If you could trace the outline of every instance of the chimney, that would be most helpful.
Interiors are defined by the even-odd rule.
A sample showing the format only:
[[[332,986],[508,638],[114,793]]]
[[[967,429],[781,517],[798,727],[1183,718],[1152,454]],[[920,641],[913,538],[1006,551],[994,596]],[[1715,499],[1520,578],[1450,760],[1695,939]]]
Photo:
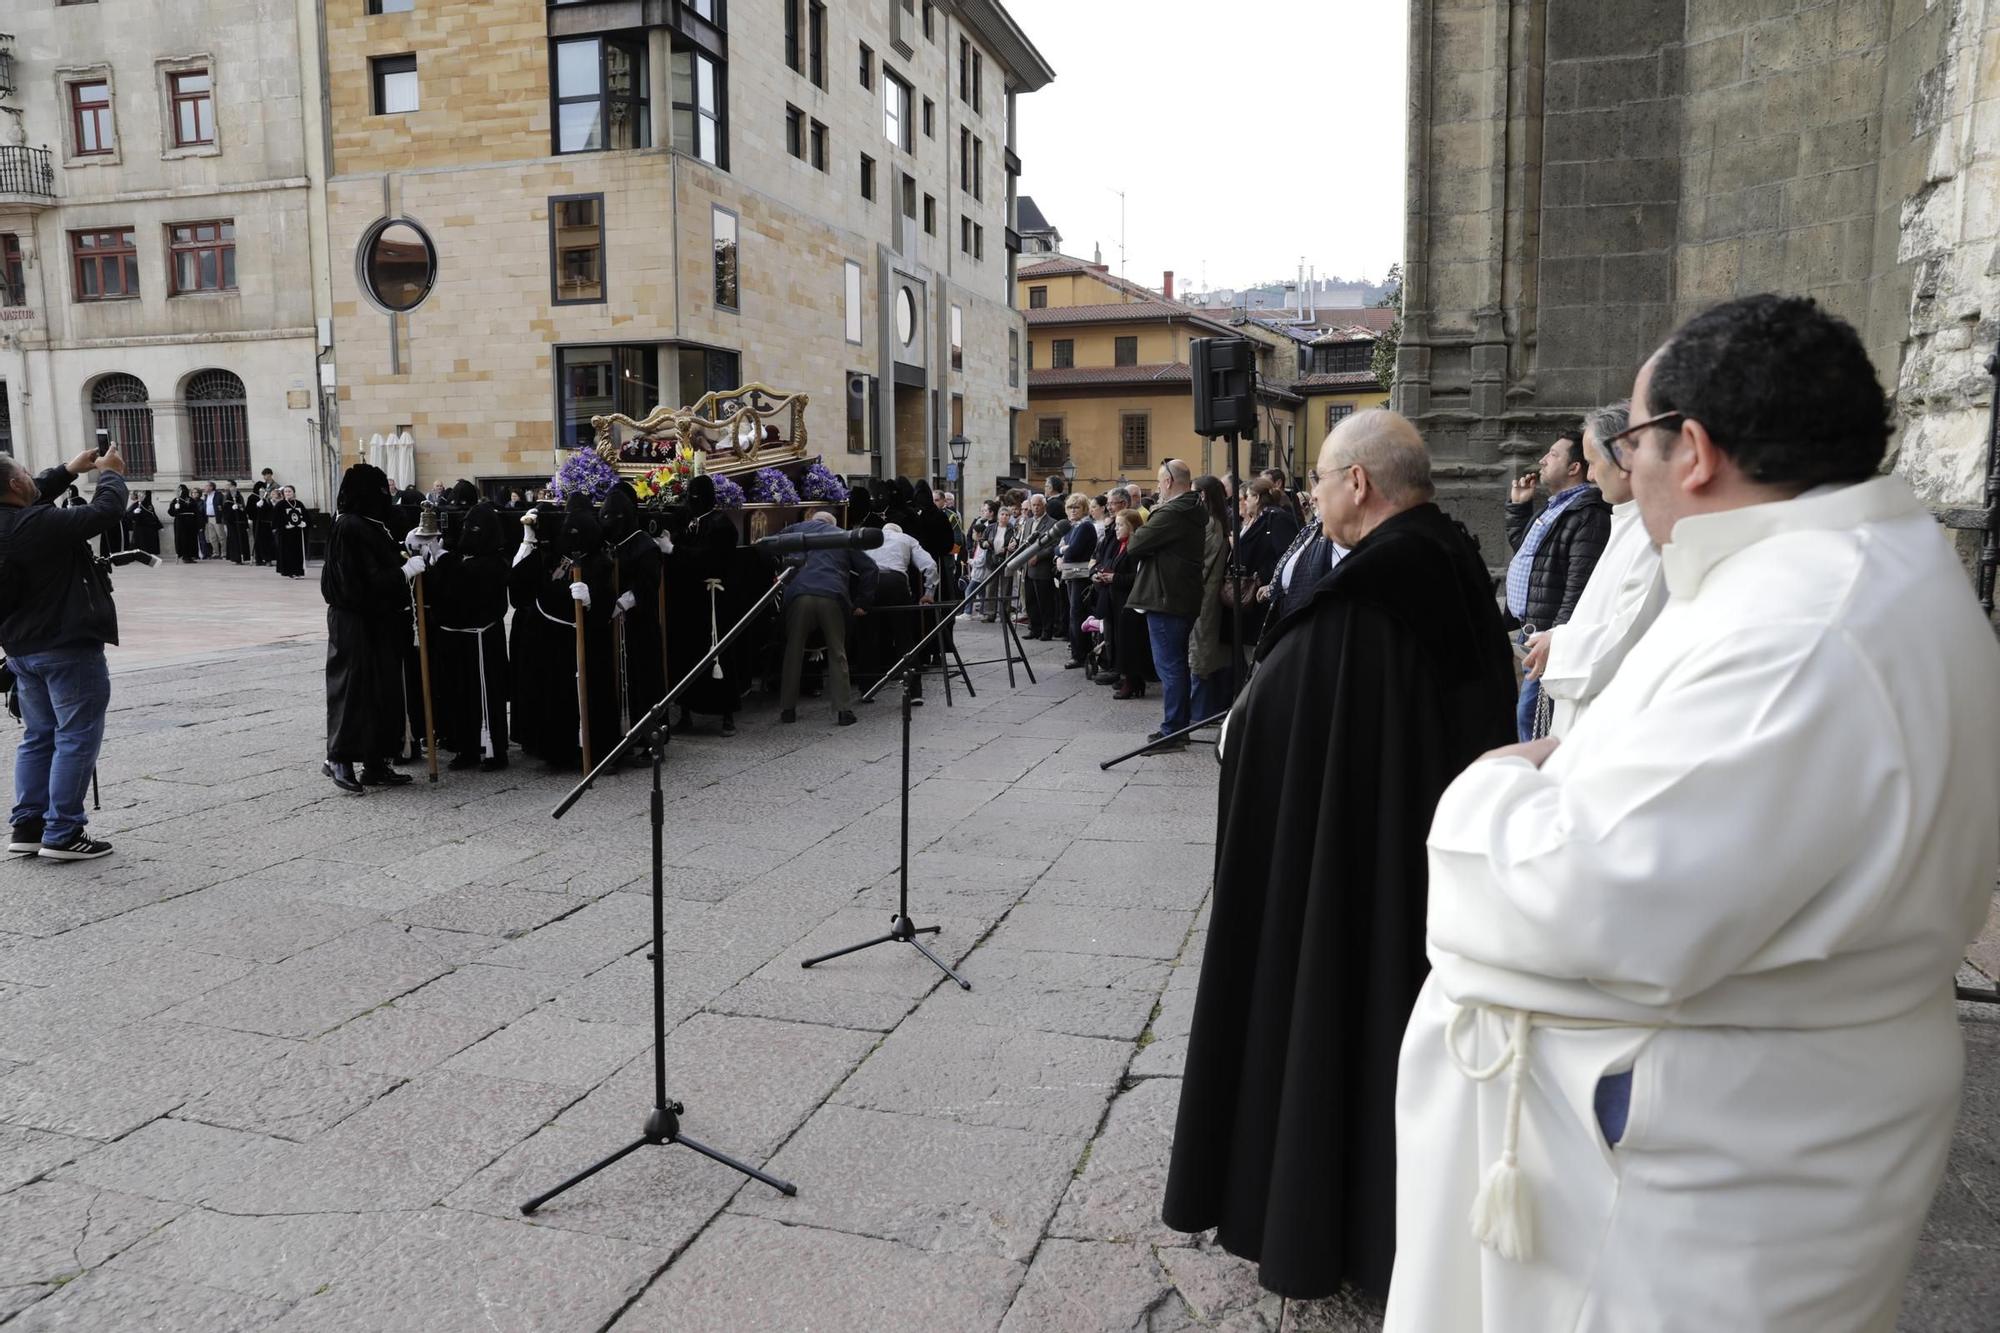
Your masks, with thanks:
[[[1169,301],[1174,300],[1174,272],[1168,269],[1164,274],[1162,293],[1164,298]]]

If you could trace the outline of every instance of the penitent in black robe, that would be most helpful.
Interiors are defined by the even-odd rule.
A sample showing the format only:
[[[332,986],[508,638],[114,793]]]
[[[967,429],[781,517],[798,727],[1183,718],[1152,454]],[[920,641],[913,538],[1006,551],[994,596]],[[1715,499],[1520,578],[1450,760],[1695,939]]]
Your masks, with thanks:
[[[565,558],[550,551],[545,542],[511,567],[508,590],[515,609],[511,666],[514,738],[523,750],[558,768],[576,769],[580,760],[579,705],[571,575]],[[615,678],[611,654],[610,614],[614,601],[609,558],[599,555],[584,560],[585,579],[593,604],[584,611],[586,668],[593,763],[602,758],[619,739]]]
[[[168,513],[173,522],[173,537],[176,556],[182,563],[191,563],[198,559],[201,529],[203,524],[199,500],[178,497],[169,502]]]
[[[712,509],[693,517],[666,563],[668,613],[667,634],[671,666],[669,686],[683,678],[706,656],[719,636],[731,628],[763,589],[755,585],[754,563],[740,558],[739,535],[728,514]],[[677,703],[689,713],[732,717],[740,708],[749,663],[747,633],[726,649],[720,659],[689,684]],[[710,589],[711,579],[723,586]]]
[[[309,524],[307,509],[300,501],[294,500],[287,502],[278,502],[273,511],[278,515],[275,561],[278,574],[287,577],[303,577],[305,573]]]
[[[126,526],[132,546],[156,556],[160,555],[162,522],[150,501],[135,502],[127,512]]]
[[[1288,607],[1261,647],[1258,667],[1228,723],[1220,792],[1212,917],[1198,989],[1163,1212],[1167,1225],[1190,1233],[1216,1227],[1223,1248],[1259,1262],[1263,1285],[1290,1298],[1325,1298],[1349,1282],[1380,1299],[1386,1294],[1394,1255],[1394,1093],[1401,1036],[1425,974],[1426,833],[1447,784],[1479,753],[1512,741],[1512,664],[1488,577],[1470,536],[1431,503],[1391,517],[1363,539],[1311,594]]]
[[[403,655],[412,633],[410,592],[402,570],[402,551],[383,523],[357,512],[343,512],[334,524],[321,577],[322,593],[328,605],[328,759],[337,762],[383,762],[400,748],[404,723]]]
[[[505,620],[508,608],[508,558],[499,550],[497,517],[483,505],[460,531],[474,533],[478,540],[442,555],[425,575],[429,608],[433,616],[433,680],[440,745],[461,756],[474,755],[492,763],[507,760],[509,679]]]

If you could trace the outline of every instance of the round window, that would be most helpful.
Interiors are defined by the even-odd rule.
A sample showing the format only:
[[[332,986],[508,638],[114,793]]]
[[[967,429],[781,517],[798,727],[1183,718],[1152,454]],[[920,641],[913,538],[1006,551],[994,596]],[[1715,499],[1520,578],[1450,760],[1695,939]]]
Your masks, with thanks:
[[[915,331],[916,315],[914,296],[910,289],[906,287],[898,290],[896,309],[897,334],[901,345],[907,347],[912,343]]]
[[[416,224],[404,219],[381,219],[364,235],[357,254],[358,274],[362,288],[378,306],[394,314],[414,310],[428,297],[434,285],[437,267],[434,247],[429,236]]]

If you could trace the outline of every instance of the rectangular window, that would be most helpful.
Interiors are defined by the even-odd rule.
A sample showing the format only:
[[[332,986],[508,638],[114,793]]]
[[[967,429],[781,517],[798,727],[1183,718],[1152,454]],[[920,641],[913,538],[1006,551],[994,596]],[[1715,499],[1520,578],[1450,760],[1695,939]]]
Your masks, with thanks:
[[[1370,370],[1372,363],[1373,343],[1366,340],[1313,349],[1313,373],[1350,373]]]
[[[808,30],[807,73],[809,80],[817,87],[825,89],[825,54],[826,6],[818,0],[810,0],[808,7]]]
[[[786,66],[796,72],[803,72],[803,52],[800,27],[800,7],[804,0],[780,0],[783,7],[784,51]]]
[[[1150,416],[1145,413],[1121,413],[1121,469],[1136,470],[1149,466],[1150,443]]]
[[[953,436],[962,436],[964,432],[964,396],[960,394],[953,394],[951,400],[951,431]]]
[[[103,155],[113,152],[115,141],[111,97],[108,81],[94,80],[69,84],[73,146],[73,156]]]
[[[128,228],[71,232],[76,301],[131,299],[140,295],[135,230]]]
[[[972,103],[975,113],[983,112],[983,55],[975,49],[972,54]]]
[[[410,113],[419,110],[419,91],[416,55],[412,54],[374,57],[370,62],[373,91],[373,115],[384,115]]]
[[[1054,339],[1051,343],[1051,367],[1058,369],[1074,367],[1074,339]]]
[[[568,347],[557,349],[558,423],[560,448],[574,449],[590,447],[595,437],[591,417],[619,413],[638,419],[660,401],[660,346],[653,344]]]
[[[959,43],[959,70],[958,91],[961,102],[969,102],[971,85],[970,80],[971,46],[969,39],[962,36]]]
[[[709,57],[689,48],[672,51],[673,121],[674,147],[718,167],[727,167],[725,70]]]
[[[926,194],[923,199],[923,228],[925,233],[932,236],[936,236],[936,202],[933,196]]]
[[[739,309],[739,264],[738,219],[735,214],[719,206],[712,206],[712,227],[714,258],[714,296],[717,307],[733,310]]]
[[[1037,309],[1048,308],[1048,288],[1044,286],[1031,286],[1028,293],[1029,297],[1028,305],[1030,309]]]
[[[915,178],[906,173],[901,176],[900,189],[901,208],[904,216],[914,220],[917,215],[917,193]]]
[[[553,283],[552,302],[557,305],[601,302],[606,299],[605,270],[604,208],[602,195],[592,195],[552,198],[550,213]]]
[[[909,152],[914,149],[914,125],[911,118],[912,90],[911,85],[884,67],[885,137],[892,143]]]
[[[862,268],[858,262],[849,260],[844,263],[844,316],[845,336],[847,343],[859,345],[863,341]]]
[[[973,228],[973,243],[972,252],[975,260],[983,260],[984,242],[984,231],[983,224],[974,223]]]
[[[874,52],[865,42],[859,45],[859,83],[865,89],[872,89],[874,85]]]
[[[233,220],[173,224],[169,226],[171,295],[210,291],[232,291],[237,287]]]
[[[1021,338],[1018,330],[1009,330],[1009,387],[1018,387],[1021,367]]]
[[[863,153],[860,157],[860,191],[863,198],[872,201],[875,197],[875,160]]]
[[[811,163],[815,168],[823,173],[828,169],[828,126],[814,119],[810,126]]]
[[[708,392],[727,392],[741,387],[740,357],[737,352],[721,349],[684,346],[678,352],[678,379],[681,404],[692,404]]]
[[[1026,352],[1026,361],[1027,369],[1031,372],[1035,369],[1034,360],[1035,362],[1034,342],[1031,338],[1027,343]]]
[[[961,126],[959,151],[960,187],[962,191],[969,191],[971,187],[970,167],[971,161],[971,137],[969,129]]]
[[[210,145],[215,142],[215,125],[212,81],[207,69],[170,73],[168,79],[175,147]]]
[[[414,0],[368,0],[368,7],[366,12],[370,15],[376,15],[412,12]]]
[[[1119,336],[1114,339],[1114,366],[1136,366],[1138,362],[1138,340],[1136,336]]]
[[[922,12],[922,20],[923,32],[926,39],[934,42],[936,40],[935,25],[936,10],[932,0],[925,0]]]
[[[983,141],[975,137],[972,142],[972,167],[971,190],[975,200],[983,200]]]
[[[929,98],[925,96],[922,100],[922,126],[924,135],[929,138],[935,138],[935,103]]]
[[[0,306],[19,307],[26,305],[22,250],[16,233],[0,234]]]
[[[950,361],[952,370],[963,370],[963,333],[962,310],[960,306],[954,304],[950,309]]]
[[[1066,438],[1066,419],[1061,416],[1048,416],[1037,418],[1037,440],[1048,441],[1060,441]]]
[[[556,121],[556,152],[565,153],[641,148],[650,146],[650,111],[644,40],[593,37],[555,42]]]
[[[803,161],[806,152],[805,137],[805,115],[799,108],[787,105],[786,110],[786,146],[788,154]]]
[[[1331,403],[1327,405],[1326,416],[1326,426],[1329,431],[1355,411],[1354,405],[1349,403]]]
[[[961,253],[969,254],[971,247],[971,222],[969,217],[961,214]]]

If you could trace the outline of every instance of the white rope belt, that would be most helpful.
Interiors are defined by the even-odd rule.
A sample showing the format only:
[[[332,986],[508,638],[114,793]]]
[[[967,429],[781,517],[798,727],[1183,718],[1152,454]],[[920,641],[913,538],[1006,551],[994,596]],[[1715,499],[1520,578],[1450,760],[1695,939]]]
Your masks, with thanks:
[[[488,631],[497,627],[500,621],[489,625],[473,628],[458,627],[439,624],[438,628],[446,632],[475,635],[477,642],[475,650],[478,656],[478,676],[480,685],[481,713],[480,742],[483,758],[497,758],[493,744],[490,722],[491,715],[483,651],[484,636]]]

